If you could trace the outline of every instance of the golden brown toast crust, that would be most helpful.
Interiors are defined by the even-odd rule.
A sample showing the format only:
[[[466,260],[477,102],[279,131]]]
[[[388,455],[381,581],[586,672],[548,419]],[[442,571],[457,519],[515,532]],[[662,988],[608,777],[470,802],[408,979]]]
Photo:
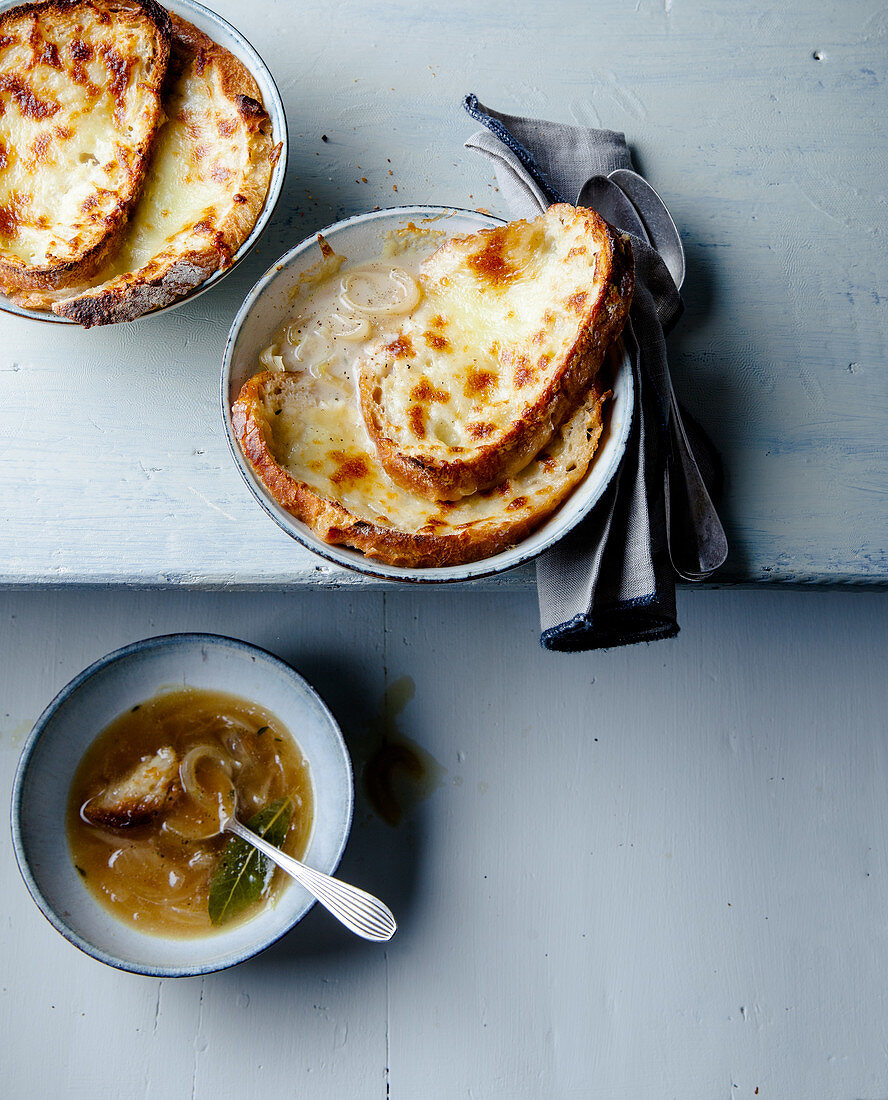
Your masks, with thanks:
[[[82,97],[84,104],[110,92],[121,127],[124,98],[138,78],[139,95],[145,97],[145,120],[132,147],[117,142],[117,164],[123,168],[123,180],[113,193],[98,188],[84,200],[81,224],[67,227],[76,234],[67,256],[48,263],[29,264],[3,247],[3,240],[14,241],[20,227],[34,218],[37,229],[53,231],[49,213],[34,209],[32,192],[13,192],[0,208],[0,284],[9,290],[54,289],[91,276],[113,250],[142,185],[156,131],[162,116],[160,96],[169,58],[171,26],[167,12],[153,0],[45,0],[11,9],[0,16],[0,115],[13,108],[21,119],[46,120],[47,125],[34,140],[33,174],[40,173],[40,162],[55,143],[65,142],[72,134],[55,116],[66,117],[59,100],[49,93],[44,76],[63,73],[76,97]],[[113,40],[115,30],[138,28],[153,42],[154,52],[145,71],[132,75],[143,59],[119,54]],[[95,49],[77,37],[87,20],[107,30],[108,42]],[[99,53],[108,72],[105,90],[89,79],[87,65]],[[24,49],[26,32],[32,56],[27,64],[4,68],[4,52]],[[21,161],[28,151],[4,148],[0,140],[0,174],[11,156]],[[65,41],[61,30],[73,33],[72,41]]]
[[[94,824],[115,828],[126,828],[146,824],[153,820],[169,802],[177,785],[179,762],[178,754],[171,747],[165,746],[150,757],[141,760],[125,775],[110,784],[82,807],[80,816]]]
[[[628,313],[634,286],[634,264],[629,242],[591,210],[562,204],[552,207],[544,217],[559,220],[574,231],[579,223],[584,234],[600,243],[595,271],[600,287],[594,299],[580,293],[561,306],[577,314],[577,331],[573,344],[565,350],[557,370],[523,413],[489,443],[477,443],[466,458],[456,455],[440,458],[405,453],[399,441],[392,437],[392,426],[378,400],[377,378],[362,368],[359,383],[362,414],[382,464],[394,482],[430,500],[455,500],[486,489],[517,473],[532,460],[572,411],[601,366],[608,347],[619,336]],[[480,254],[491,256],[491,267],[501,254],[501,241],[512,230],[510,225],[481,231],[473,237],[481,242]],[[499,367],[511,368],[520,352],[505,351],[499,351]],[[503,362],[512,353],[513,362]]]
[[[581,442],[571,449],[571,473],[561,478],[559,485],[538,501],[511,491],[508,483],[480,496],[504,494],[504,504],[495,522],[442,525],[442,532],[408,531],[359,518],[337,501],[328,499],[284,468],[277,458],[266,406],[267,390],[280,386],[287,375],[266,371],[247,380],[232,408],[232,424],[242,449],[258,477],[279,504],[328,543],[353,547],[371,558],[394,566],[424,568],[457,565],[487,558],[523,540],[539,527],[573,490],[588,468],[603,430],[602,408],[609,395],[592,382],[564,430]],[[550,456],[538,456],[542,480],[558,465]],[[445,515],[450,510],[446,502],[442,507]]]
[[[224,101],[214,125],[229,138],[239,126],[251,148],[251,160],[231,174],[232,198],[227,210],[209,210],[194,226],[186,226],[170,246],[137,269],[114,276],[102,284],[50,305],[54,312],[88,327],[131,320],[179,299],[219,269],[229,266],[237,250],[250,234],[264,206],[273,167],[279,148],[273,145],[270,119],[261,103],[261,93],[252,75],[232,54],[186,21],[172,14],[173,46],[168,78],[169,93],[175,97],[178,83],[183,87],[196,76],[211,82]],[[193,156],[212,148],[213,134],[195,135],[190,150]],[[167,126],[181,125],[189,103],[180,98]],[[165,138],[165,130],[161,131],[156,155],[160,157]],[[147,201],[151,186],[149,181],[143,201]],[[136,208],[133,218],[138,219],[141,207]],[[228,174],[228,167],[217,169]]]

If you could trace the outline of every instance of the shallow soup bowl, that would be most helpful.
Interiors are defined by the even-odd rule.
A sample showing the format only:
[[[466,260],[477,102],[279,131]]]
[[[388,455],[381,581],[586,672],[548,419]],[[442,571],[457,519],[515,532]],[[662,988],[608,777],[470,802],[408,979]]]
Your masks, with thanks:
[[[348,547],[329,544],[279,504],[257,476],[243,453],[232,425],[231,408],[245,382],[262,368],[258,357],[293,311],[294,294],[322,258],[316,234],[300,243],[274,263],[247,296],[231,328],[224,355],[220,393],[223,419],[233,460],[260,506],[287,534],[323,558],[358,572],[388,579],[423,583],[469,580],[504,572],[534,558],[568,533],[594,506],[619,468],[631,425],[634,396],[632,368],[621,341],[610,358],[613,377],[608,380],[613,396],[605,405],[603,437],[586,475],[548,519],[527,538],[495,555],[466,564],[438,567],[407,567],[384,564]],[[414,206],[380,210],[346,219],[320,231],[330,247],[350,264],[378,259],[389,235],[412,225],[442,231],[452,237],[503,224],[499,219],[474,211],[431,206]]]
[[[77,766],[92,740],[119,715],[163,690],[191,687],[240,696],[272,712],[290,732],[307,760],[313,788],[314,818],[304,862],[324,873],[334,873],[345,846],[352,818],[353,786],[351,765],[339,727],[318,695],[298,673],[263,649],[233,639],[207,634],[182,634],[146,639],[109,654],[79,674],[52,701],[37,722],[24,747],[15,778],[12,802],[12,832],[15,854],[27,888],[44,915],[65,938],[92,957],[112,966],[140,974],[165,977],[203,974],[234,965],[262,951],[291,929],[307,912],[315,900],[298,884],[288,879],[272,902],[246,921],[200,937],[176,938],[140,932],[118,920],[93,897],[79,876],[69,851],[65,823],[69,790]]]

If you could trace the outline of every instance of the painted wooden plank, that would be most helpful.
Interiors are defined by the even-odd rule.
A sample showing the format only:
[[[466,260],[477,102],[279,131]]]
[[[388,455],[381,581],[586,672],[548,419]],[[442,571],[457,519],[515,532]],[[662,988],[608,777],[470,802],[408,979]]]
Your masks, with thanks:
[[[617,1100],[880,1097],[888,1092],[884,1045],[884,967],[888,889],[884,656],[888,642],[884,597],[875,594],[746,592],[682,594],[683,633],[675,641],[603,654],[564,656],[539,650],[532,594],[435,592],[131,593],[0,593],[0,790],[6,799],[23,737],[50,696],[88,661],[134,638],[186,628],[236,634],[272,649],[309,675],[340,721],[358,769],[386,734],[418,745],[438,763],[422,797],[394,828],[379,820],[359,783],[357,813],[341,873],[389,899],[401,923],[386,949],[357,942],[317,911],[265,956],[206,979],[157,981],[114,972],[82,956],[42,920],[15,871],[8,841],[0,845],[0,883],[5,901],[0,996],[0,1094],[14,1096],[212,1099],[237,1095],[444,1100],[458,1097]]]
[[[284,249],[334,219],[376,206],[427,201],[504,211],[486,165],[461,149],[473,126],[458,107],[467,90],[506,110],[625,130],[642,169],[662,192],[682,229],[688,253],[687,313],[671,342],[676,388],[722,450],[727,470],[725,513],[733,550],[722,581],[883,584],[888,578],[885,513],[888,386],[886,379],[885,209],[888,19],[877,0],[830,5],[643,0],[618,7],[565,0],[517,9],[505,0],[424,8],[410,1],[300,5],[258,0],[248,21],[235,0],[216,0],[219,12],[242,26],[271,67],[283,93],[294,143],[282,205],[255,254],[215,291],[165,317],[87,333],[0,316],[0,584],[113,583],[210,587],[375,584],[322,564],[278,531],[256,506],[232,467],[222,435],[216,395],[219,363],[230,320],[249,285]],[[528,586],[533,572],[526,569],[492,586]]]

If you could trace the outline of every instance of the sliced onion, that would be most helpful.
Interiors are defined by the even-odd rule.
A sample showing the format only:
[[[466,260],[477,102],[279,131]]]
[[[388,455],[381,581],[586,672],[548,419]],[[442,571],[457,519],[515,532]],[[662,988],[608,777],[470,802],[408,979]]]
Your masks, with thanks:
[[[331,323],[335,335],[348,342],[359,342],[368,338],[373,330],[369,318],[363,316],[343,315],[337,312],[331,315]]]
[[[421,290],[416,280],[403,268],[392,267],[387,270],[387,281],[390,285],[386,288],[393,296],[390,300],[379,303],[364,304],[355,300],[352,296],[352,292],[358,280],[382,276],[383,272],[370,266],[352,270],[343,277],[341,284],[340,303],[348,309],[373,317],[395,316],[410,313],[418,304],[421,297]]]
[[[178,934],[191,935],[205,931],[206,913],[206,908],[205,904],[197,909],[192,899],[183,899],[183,904],[165,906],[163,912],[163,921],[164,933],[174,936]]]
[[[122,849],[114,864],[114,870],[121,880],[115,887],[115,892],[120,891],[133,898],[149,902],[173,902],[185,899],[194,891],[200,876],[183,874],[175,887],[170,884],[170,870],[167,862],[150,841]]]
[[[196,770],[199,760],[208,759],[215,761],[223,772],[230,777],[231,769],[230,762],[218,747],[210,744],[201,744],[190,749],[181,762],[179,769],[179,776],[185,793],[209,811],[215,811],[217,807],[217,799],[209,796],[198,780],[196,774]]]
[[[190,870],[197,872],[204,872],[217,864],[218,860],[218,854],[208,847],[203,847],[196,850],[187,861],[187,865]]]
[[[206,839],[218,834],[223,821],[235,811],[235,801],[231,779],[231,761],[217,745],[201,744],[192,748],[184,757],[179,768],[179,777],[186,799],[178,801],[163,822],[162,828],[189,840]],[[202,760],[211,760],[221,769],[228,781],[224,786],[226,790],[207,790],[201,783],[197,775],[198,766]]]
[[[265,768],[254,768],[242,777],[241,790],[244,794],[245,801],[248,800],[254,810],[258,810],[264,807],[270,799],[271,784],[273,780]]]
[[[259,358],[260,363],[266,370],[278,373],[283,373],[285,369],[283,358],[278,352],[277,345],[273,344],[261,351]]]
[[[312,329],[300,339],[298,343],[292,344],[291,356],[297,363],[312,366],[314,361],[327,358],[330,353],[330,335],[325,325],[324,329]]]
[[[249,727],[240,723],[231,723],[231,728],[223,735],[226,747],[231,758],[232,769],[237,769],[254,762],[255,758],[252,752],[246,744],[242,733],[254,737],[254,731]]]
[[[225,727],[226,730],[232,730],[237,731],[241,734],[251,736],[255,736],[255,723],[251,723],[225,715],[220,715],[216,720],[217,723]]]

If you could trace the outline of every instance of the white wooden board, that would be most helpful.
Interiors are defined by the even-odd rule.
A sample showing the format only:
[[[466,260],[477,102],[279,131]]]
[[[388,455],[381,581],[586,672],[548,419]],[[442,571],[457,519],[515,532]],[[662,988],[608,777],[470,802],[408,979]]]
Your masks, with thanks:
[[[626,131],[639,165],[668,201],[683,232],[688,252],[687,314],[671,340],[676,389],[722,449],[728,473],[724,508],[733,554],[721,578],[727,582],[884,583],[887,578],[885,504],[888,407],[885,180],[888,169],[888,17],[880,0],[828,4],[646,0],[617,5],[575,0],[539,4],[459,0],[435,8],[409,0],[339,3],[214,0],[217,9],[244,31],[270,66],[281,88],[290,123],[292,155],[281,207],[255,253],[220,287],[177,313],[86,334],[0,315],[0,584],[87,582],[249,587],[356,583],[296,546],[264,517],[231,467],[216,402],[219,362],[230,320],[251,282],[286,248],[338,217],[383,204],[430,202],[504,211],[486,164],[461,148],[474,126],[459,106],[468,90],[500,109]],[[526,570],[498,584],[526,586],[533,572]]]

